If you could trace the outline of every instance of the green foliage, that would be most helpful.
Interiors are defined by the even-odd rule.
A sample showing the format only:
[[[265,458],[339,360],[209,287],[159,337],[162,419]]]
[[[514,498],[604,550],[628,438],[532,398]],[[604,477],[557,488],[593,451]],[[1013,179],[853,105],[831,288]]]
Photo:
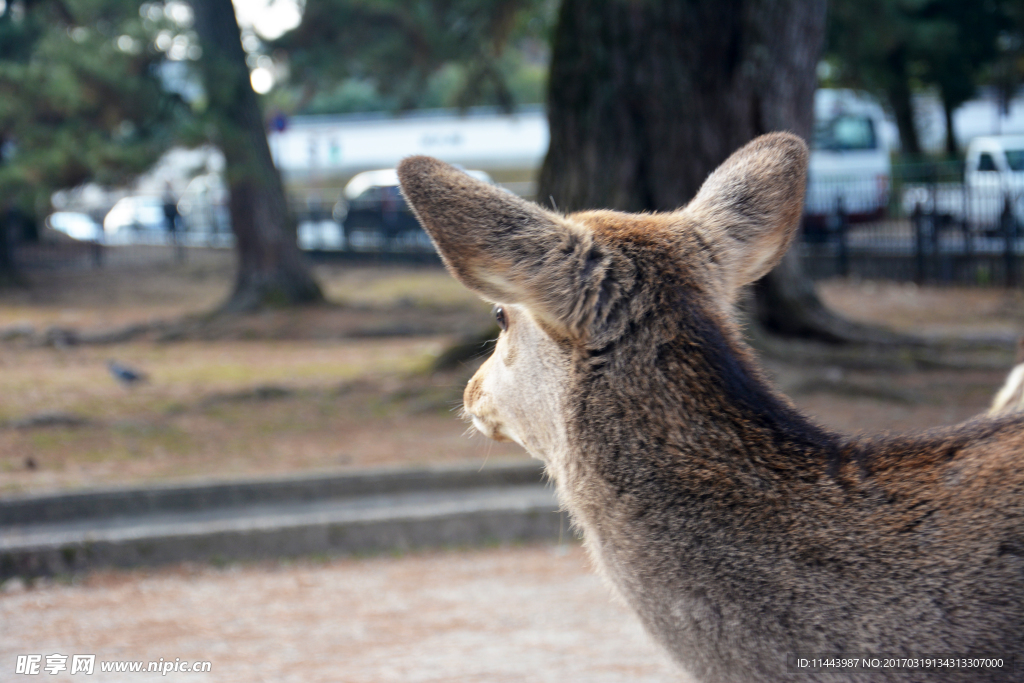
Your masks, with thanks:
[[[360,78],[349,78],[331,86],[325,86],[325,89],[315,94],[304,107],[304,114],[341,114],[393,110],[399,107],[396,99],[382,95],[374,81]]]
[[[996,86],[1001,94],[1004,108],[1008,107],[1009,102],[1024,83],[1024,2],[1008,0],[1004,0],[1003,7],[1008,21],[997,38],[998,57],[985,69],[983,77],[986,81]]]
[[[915,153],[919,151],[910,102],[910,95],[916,91],[934,90],[938,93],[949,116],[962,103],[973,97],[979,85],[992,81],[992,66],[1000,57],[1000,41],[1024,24],[1011,21],[1015,0],[982,0],[968,3],[963,0],[832,0],[829,11],[828,42],[825,59],[830,68],[824,84],[861,88],[874,93],[886,101],[896,116],[906,152]]]
[[[519,104],[543,101],[546,76],[547,44],[557,4],[554,0],[312,0],[306,4],[302,25],[273,44],[287,55],[293,80],[304,94],[296,106],[310,113],[333,113],[437,107],[465,107],[489,103],[509,110]]]
[[[170,59],[182,64],[200,58],[189,7],[180,0],[138,3],[131,0],[7,0],[0,12],[0,213],[15,204],[30,215],[46,212],[52,192],[91,181],[106,185],[124,184],[147,169],[173,144],[223,143],[221,129],[201,88],[183,98],[183,84],[169,85],[164,67]],[[558,0],[308,0],[302,25],[267,48],[276,61],[287,61],[293,84],[273,91],[269,104],[287,111],[335,113],[492,104],[506,108],[543,101],[546,77],[547,44]]]
[[[153,22],[140,15],[137,3],[121,0],[35,0],[8,4],[0,19],[0,128],[0,210],[17,204],[29,214],[44,210],[53,191],[91,181],[106,184],[119,184],[144,171],[175,141],[175,124],[186,115],[179,98],[163,91],[157,69],[164,56],[153,44],[156,33],[164,28],[165,21]]]

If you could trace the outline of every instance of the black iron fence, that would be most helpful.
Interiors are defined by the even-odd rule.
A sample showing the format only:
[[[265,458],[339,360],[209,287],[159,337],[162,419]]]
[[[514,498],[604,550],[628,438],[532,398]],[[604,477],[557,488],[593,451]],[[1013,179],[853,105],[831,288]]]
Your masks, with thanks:
[[[817,211],[810,211],[804,216],[803,239],[799,247],[807,273],[814,278],[857,276],[864,279],[883,279],[945,284],[1018,286],[1022,281],[1021,259],[1023,248],[1020,226],[1024,218],[1024,185],[1017,185],[1013,178],[972,178],[965,182],[959,164],[926,164],[895,169],[885,196],[880,199],[873,187],[871,198],[857,195],[865,189],[839,179],[817,183]],[[871,212],[850,212],[849,207],[874,206]]]
[[[1014,286],[1024,283],[1023,263],[1024,187],[1015,187],[1010,180],[992,178],[990,182],[964,182],[962,169],[954,164],[900,167],[889,177],[811,179],[799,248],[806,272],[813,278],[853,277],[949,284]],[[318,258],[437,261],[431,243],[398,196],[347,205],[312,194],[290,197],[298,245]],[[223,220],[195,223],[180,221],[173,232],[160,223],[126,225],[113,232],[97,229],[95,239],[75,239],[54,229],[44,230],[37,241],[19,240],[12,245],[14,264],[23,269],[80,269],[152,264],[187,259],[191,248],[232,248],[225,207],[208,207],[210,215],[222,216]]]

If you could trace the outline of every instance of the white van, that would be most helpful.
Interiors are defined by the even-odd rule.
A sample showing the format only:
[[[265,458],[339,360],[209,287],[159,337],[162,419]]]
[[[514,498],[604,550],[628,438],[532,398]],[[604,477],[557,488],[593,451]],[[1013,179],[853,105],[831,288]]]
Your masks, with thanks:
[[[971,231],[982,232],[998,230],[1005,205],[1008,199],[1018,223],[1024,223],[1024,136],[1016,135],[974,137],[968,145],[964,166],[964,182],[907,185],[902,196],[903,210],[910,215],[918,206],[927,213],[933,213],[957,222],[965,220]]]
[[[889,202],[891,167],[890,153],[885,134],[885,117],[881,106],[869,96],[849,90],[818,89],[815,96],[815,120],[809,165],[805,213],[810,223],[836,213],[840,204],[851,222],[875,219],[884,216]]]
[[[991,204],[990,210],[999,213],[1007,196],[1015,203],[1019,203],[1024,192],[1024,136],[1006,136],[983,136],[974,138],[969,144],[965,161],[965,183],[969,191],[977,195],[982,202]]]

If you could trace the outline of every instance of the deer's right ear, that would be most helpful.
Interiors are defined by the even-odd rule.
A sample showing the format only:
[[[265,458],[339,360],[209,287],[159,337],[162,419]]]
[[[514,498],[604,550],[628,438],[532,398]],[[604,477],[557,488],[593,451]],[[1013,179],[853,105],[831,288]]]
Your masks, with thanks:
[[[733,154],[709,176],[693,201],[682,211],[692,219],[713,250],[720,267],[721,284],[729,299],[733,299],[739,288],[763,276],[782,259],[793,238],[801,215],[808,162],[808,147],[799,137],[786,133],[772,133],[755,139]]]
[[[434,243],[447,267],[458,280],[490,302],[524,305],[544,323],[572,336],[582,336],[593,319],[610,260],[594,243],[590,231],[560,216],[494,186],[478,180],[441,161],[425,156],[405,158],[397,168],[403,194]]]

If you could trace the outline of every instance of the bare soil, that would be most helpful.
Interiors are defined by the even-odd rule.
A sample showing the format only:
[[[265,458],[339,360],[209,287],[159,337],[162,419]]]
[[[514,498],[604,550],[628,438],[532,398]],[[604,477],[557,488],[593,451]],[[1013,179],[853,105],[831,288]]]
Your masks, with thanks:
[[[664,683],[682,680],[625,607],[614,601],[577,544],[433,552],[394,557],[238,565],[222,568],[185,566],[161,570],[99,573],[65,584],[43,582],[30,588],[10,581],[0,596],[0,622],[5,626],[0,644],[0,680],[18,680],[13,673],[17,654],[96,654],[97,681],[166,681],[339,683],[506,682]],[[209,674],[98,674],[101,661],[211,661]],[[83,676],[58,675],[40,674],[48,681],[77,681]]]
[[[463,387],[474,363],[449,374],[428,373],[433,358],[461,336],[485,328],[491,311],[438,267],[322,266],[316,271],[333,305],[205,321],[194,316],[210,310],[228,294],[232,276],[229,253],[198,250],[183,267],[171,263],[35,276],[28,287],[0,293],[0,494],[129,484],[176,479],[246,476],[527,456],[516,446],[491,442],[469,432],[457,418]],[[958,422],[984,410],[1005,375],[1005,370],[932,371],[849,370],[823,364],[768,361],[768,369],[785,393],[822,423],[843,431],[902,431]],[[1000,289],[921,288],[903,284],[832,281],[819,286],[824,301],[850,317],[924,335],[1016,335],[1024,326],[1024,294]],[[91,335],[132,324],[182,319],[193,320],[176,334],[150,333],[120,344],[75,346],[46,331],[56,329]],[[145,372],[149,380],[134,387],[121,386],[106,369],[110,359]]]
[[[489,322],[489,312],[436,268],[324,268],[318,272],[336,306],[220,321],[214,331],[167,343],[149,337],[114,346],[38,345],[39,332],[53,326],[94,331],[210,309],[230,287],[230,264],[214,255],[183,267],[39,277],[31,289],[0,294],[0,330],[33,328],[0,344],[0,491],[35,491],[182,478],[263,474],[494,457],[524,457],[517,447],[464,437],[464,426],[452,414],[471,366],[450,375],[431,375],[423,370],[454,337],[456,324],[475,330]],[[0,591],[0,680],[12,680],[17,654],[96,654],[98,661],[208,660],[213,670],[198,677],[210,681],[488,681],[673,681],[682,679],[592,571],[580,547],[573,544],[418,553],[413,555],[103,572],[62,582],[7,582]],[[848,431],[905,430],[952,423],[983,411],[1006,373],[1002,370],[883,371],[771,360],[767,369],[793,400],[824,424]],[[893,284],[830,282],[820,288],[825,301],[848,316],[922,334],[1017,334],[1024,321],[1021,293],[997,290],[923,289]],[[133,389],[120,386],[105,370],[110,357],[148,372],[150,381]],[[198,680],[195,674],[105,674],[96,680]],[[390,324],[398,334],[365,338]],[[79,680],[63,672],[47,680]]]
[[[918,286],[913,283],[901,283],[870,281],[831,280],[818,284],[818,293],[826,304],[853,319],[887,326],[898,331],[929,337],[943,337],[975,338],[990,336],[1015,336],[1024,333],[1024,290],[1019,289]]]
[[[195,314],[211,310],[231,286],[230,262],[220,252],[200,252],[184,266],[45,274],[35,277],[29,288],[0,292],[0,356],[0,493],[43,491],[209,477],[256,476],[374,466],[402,466],[435,462],[527,457],[519,448],[470,434],[457,417],[463,387],[471,366],[444,375],[427,372],[438,354],[462,336],[487,327],[491,308],[470,294],[438,267],[324,267],[317,272],[333,304],[326,306],[223,318],[196,324]],[[63,344],[54,329],[89,335],[134,324],[178,319],[193,316],[184,333],[162,341],[159,333],[112,345]],[[128,387],[119,384],[106,367],[110,359],[147,374],[147,381]]]

